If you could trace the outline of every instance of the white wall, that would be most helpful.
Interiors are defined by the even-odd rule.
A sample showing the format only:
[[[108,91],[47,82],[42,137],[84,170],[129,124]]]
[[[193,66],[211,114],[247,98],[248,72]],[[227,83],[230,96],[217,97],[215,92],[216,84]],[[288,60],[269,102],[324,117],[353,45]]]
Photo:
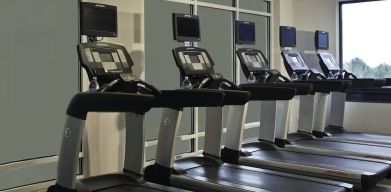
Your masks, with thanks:
[[[349,131],[360,132],[365,132],[385,134],[391,134],[391,127],[390,129],[391,121],[391,113],[390,115],[391,108],[391,104],[377,103],[364,103],[350,102],[346,102],[345,109],[344,128]]]

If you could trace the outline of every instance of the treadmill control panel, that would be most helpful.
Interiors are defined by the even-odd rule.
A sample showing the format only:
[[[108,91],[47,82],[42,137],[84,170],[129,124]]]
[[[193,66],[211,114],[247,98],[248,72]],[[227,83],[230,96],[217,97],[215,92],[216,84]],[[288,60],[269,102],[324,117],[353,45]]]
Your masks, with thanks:
[[[252,72],[256,73],[257,72],[261,72],[268,71],[270,70],[267,59],[266,58],[260,50],[248,48],[244,48],[242,49],[238,49],[236,52],[241,64],[242,69],[246,76],[247,76]]]
[[[187,76],[199,74],[212,74],[213,72],[213,68],[214,64],[208,52],[204,49],[199,48],[195,47],[181,47],[173,49],[173,51],[174,57],[177,65],[180,69],[184,76]]]
[[[112,77],[112,79],[117,79],[121,74],[128,73],[132,73],[131,69],[133,62],[130,57],[125,47],[117,44],[98,42],[92,43],[85,43],[78,45],[78,50],[80,62],[81,64],[86,70],[91,81],[92,77]]]
[[[324,74],[328,74],[337,75],[340,73],[341,69],[339,65],[335,59],[332,54],[326,51],[319,51],[318,54],[319,59],[319,63],[321,67]]]
[[[299,51],[295,50],[283,50],[281,54],[283,58],[285,67],[289,75],[291,76],[293,73],[294,72],[298,75],[304,74],[309,72],[310,70],[306,64],[302,56]]]

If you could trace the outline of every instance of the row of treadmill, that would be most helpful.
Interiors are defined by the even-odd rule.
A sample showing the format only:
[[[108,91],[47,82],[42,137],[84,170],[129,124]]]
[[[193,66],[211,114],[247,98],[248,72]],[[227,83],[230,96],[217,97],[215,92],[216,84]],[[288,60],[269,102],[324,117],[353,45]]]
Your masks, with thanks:
[[[296,41],[295,27],[280,27],[280,37],[281,53],[286,69],[290,77],[283,76],[279,71],[272,69],[262,51],[252,48],[255,43],[256,25],[252,22],[236,21],[236,41],[238,48],[236,53],[248,83],[238,85],[213,70],[216,64],[207,50],[192,46],[192,42],[200,41],[199,17],[194,15],[180,14],[173,14],[174,39],[187,45],[172,49],[173,57],[178,68],[182,81],[191,85],[175,90],[161,90],[142,80],[132,73],[133,62],[126,48],[121,45],[91,40],[77,46],[81,66],[86,70],[90,80],[96,78],[101,86],[97,92],[77,93],[69,104],[58,165],[57,183],[49,188],[48,192],[93,191],[115,192],[176,191],[207,191],[308,192],[337,192],[359,190],[364,191],[369,190],[379,182],[391,176],[391,136],[365,133],[356,133],[346,132],[338,125],[326,127],[327,105],[330,94],[337,94],[339,99],[345,99],[346,91],[352,89],[382,89],[383,80],[373,79],[359,79],[347,71],[341,70],[332,54],[328,52],[328,32],[317,31],[315,39],[320,63],[323,73],[308,67],[301,53],[295,49]],[[120,172],[77,180],[80,146],[83,136],[86,117],[89,112],[126,112],[126,140],[124,169]],[[183,109],[189,107],[206,107],[205,142],[202,154],[176,159],[175,147]],[[164,108],[160,125],[155,163],[144,168],[144,115],[152,108]],[[260,114],[260,132],[256,139],[242,141],[248,104],[251,100],[261,102]],[[110,19],[104,18],[107,12],[116,11],[115,7],[100,4],[82,3],[80,7],[101,16],[84,18],[93,23],[106,22]],[[288,133],[290,102],[295,97],[300,100],[298,133]],[[222,142],[223,128],[223,121],[227,121],[226,140]],[[223,117],[223,106],[229,107],[228,116]],[[334,106],[334,110],[338,111],[342,106]]]

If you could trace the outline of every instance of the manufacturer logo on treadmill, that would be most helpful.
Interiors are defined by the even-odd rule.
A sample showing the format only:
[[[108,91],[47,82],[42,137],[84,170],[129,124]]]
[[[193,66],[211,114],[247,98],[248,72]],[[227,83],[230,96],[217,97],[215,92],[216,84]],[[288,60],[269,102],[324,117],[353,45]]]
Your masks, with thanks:
[[[71,130],[68,128],[66,128],[64,134],[66,138],[70,137],[71,133]]]
[[[234,107],[233,110],[234,110],[234,114],[238,114],[239,112],[239,111],[238,107]]]
[[[170,118],[165,118],[163,122],[164,126],[168,126],[172,123],[171,122]]]

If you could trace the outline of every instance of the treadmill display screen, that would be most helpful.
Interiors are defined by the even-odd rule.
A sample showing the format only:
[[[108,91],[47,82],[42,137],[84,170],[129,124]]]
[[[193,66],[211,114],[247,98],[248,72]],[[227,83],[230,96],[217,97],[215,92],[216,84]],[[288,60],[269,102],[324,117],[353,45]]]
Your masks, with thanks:
[[[316,41],[315,43],[316,49],[321,49],[325,50],[329,49],[329,37],[328,32],[320,31],[316,31],[315,36],[315,41]]]
[[[239,44],[255,44],[255,23],[246,21],[237,21],[236,24],[236,43]]]
[[[291,57],[293,62],[295,63],[299,63],[299,61],[298,57]]]
[[[282,26],[280,28],[280,47],[296,47],[296,29],[294,27]]]
[[[114,62],[114,60],[111,53],[109,52],[100,52],[99,55],[101,59],[102,62]]]
[[[250,61],[253,62],[258,62],[258,60],[256,56],[257,55],[249,55]]]
[[[189,55],[189,56],[191,63],[200,63],[200,61],[198,57],[198,55]]]
[[[324,59],[324,62],[329,70],[340,70],[339,65],[338,67],[337,63],[335,63],[331,57],[328,57]]]
[[[173,28],[174,40],[176,40],[180,42],[192,41],[193,42],[200,41],[200,24],[199,17],[194,15],[180,14],[173,13]]]
[[[295,70],[301,70],[305,69],[304,70],[308,69],[301,61],[301,60],[298,56],[294,55],[296,56],[290,56],[292,62],[290,63],[291,67]]]
[[[186,18],[178,18],[177,21],[178,36],[189,37],[195,38],[199,38],[199,21],[198,19]]]

